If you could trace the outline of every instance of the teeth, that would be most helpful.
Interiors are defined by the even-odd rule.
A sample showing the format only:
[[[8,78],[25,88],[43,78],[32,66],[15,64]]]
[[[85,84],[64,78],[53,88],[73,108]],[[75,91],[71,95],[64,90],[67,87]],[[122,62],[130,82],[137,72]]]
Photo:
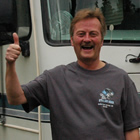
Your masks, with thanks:
[[[94,46],[89,47],[88,45],[88,47],[84,46],[82,46],[82,49],[92,49],[93,47]]]

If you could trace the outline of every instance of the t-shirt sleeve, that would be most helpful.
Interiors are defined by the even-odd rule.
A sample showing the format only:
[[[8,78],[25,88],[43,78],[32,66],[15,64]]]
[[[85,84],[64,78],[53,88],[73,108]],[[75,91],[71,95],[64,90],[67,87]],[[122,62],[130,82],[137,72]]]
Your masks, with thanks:
[[[39,76],[34,80],[28,83],[29,84],[21,85],[21,86],[24,92],[25,96],[27,100],[27,103],[22,105],[24,110],[27,112],[29,112],[33,110],[35,108],[40,105],[42,105],[48,108],[49,108],[49,102],[48,95],[47,82],[47,80],[48,82],[47,77],[45,72]]]
[[[140,106],[140,98],[138,97],[138,93],[134,84],[130,79],[130,85],[126,87],[128,88],[125,89],[125,99],[123,98],[124,100],[122,101],[126,104],[122,106],[125,106],[122,111],[123,115],[124,123],[124,130],[127,131],[137,128],[139,128],[140,126],[140,108],[139,110]]]

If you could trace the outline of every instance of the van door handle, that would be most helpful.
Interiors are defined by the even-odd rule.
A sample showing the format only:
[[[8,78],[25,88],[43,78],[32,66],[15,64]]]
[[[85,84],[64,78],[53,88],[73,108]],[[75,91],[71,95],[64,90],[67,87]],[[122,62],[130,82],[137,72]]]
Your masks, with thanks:
[[[131,59],[129,59],[129,62],[132,63],[140,63],[140,55],[139,53],[138,57]]]
[[[138,56],[132,54],[128,54],[125,59],[125,62],[127,62],[127,57],[129,56],[133,56],[135,58],[129,59],[130,64],[131,63],[140,63],[140,52]]]

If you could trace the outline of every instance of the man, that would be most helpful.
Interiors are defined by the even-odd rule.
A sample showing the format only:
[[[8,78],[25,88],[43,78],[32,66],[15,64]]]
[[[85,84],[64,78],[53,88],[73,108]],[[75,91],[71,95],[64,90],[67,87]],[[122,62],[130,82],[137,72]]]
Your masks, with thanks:
[[[74,48],[78,61],[66,65],[62,65],[50,70],[47,70],[34,80],[25,85],[20,86],[15,68],[15,62],[21,52],[19,45],[18,36],[13,33],[14,40],[14,44],[11,44],[7,50],[6,58],[7,62],[6,82],[7,96],[9,103],[17,105],[22,104],[26,112],[29,112],[40,104],[50,109],[50,116],[53,140],[124,140],[139,140],[140,113],[140,108],[139,110],[140,102],[136,89],[133,83],[124,71],[112,65],[100,60],[100,50],[103,44],[103,40],[105,35],[106,29],[105,21],[103,16],[99,9],[94,10],[84,9],[77,13],[71,24],[70,31],[71,39],[71,43]]]

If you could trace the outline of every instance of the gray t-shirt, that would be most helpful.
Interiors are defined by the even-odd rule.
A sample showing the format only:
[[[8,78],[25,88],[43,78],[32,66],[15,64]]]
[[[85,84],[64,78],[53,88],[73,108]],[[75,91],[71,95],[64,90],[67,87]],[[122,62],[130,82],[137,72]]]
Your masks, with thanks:
[[[27,99],[28,103],[23,106],[26,112],[29,112],[40,104],[50,109],[50,117],[52,130],[52,134],[53,140],[118,140],[125,140],[124,136],[124,132],[132,129],[140,127],[140,101],[134,84],[128,76],[126,72],[110,64],[107,64],[102,68],[98,70],[87,70],[79,66],[77,62],[72,63],[67,65],[62,65],[50,70],[47,70],[42,74],[34,80],[25,85],[22,85],[25,95]]]

